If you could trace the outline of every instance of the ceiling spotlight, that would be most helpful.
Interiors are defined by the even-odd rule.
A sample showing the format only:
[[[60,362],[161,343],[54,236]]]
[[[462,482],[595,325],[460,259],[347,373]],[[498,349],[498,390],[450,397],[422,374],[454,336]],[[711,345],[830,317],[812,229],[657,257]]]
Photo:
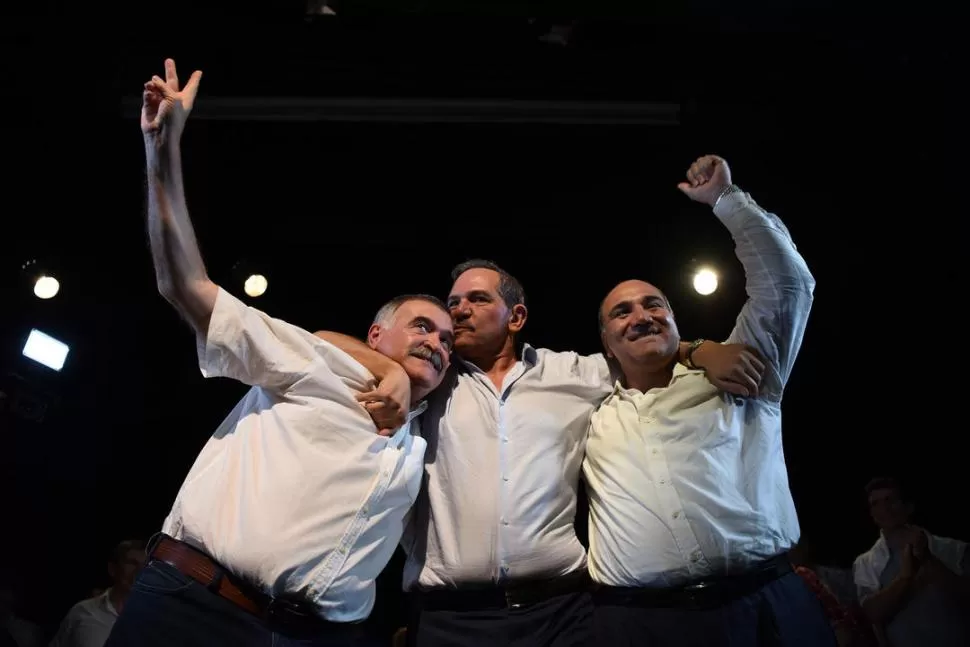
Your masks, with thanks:
[[[247,295],[251,297],[258,297],[265,293],[268,286],[268,281],[262,274],[253,274],[247,278],[244,284],[244,290]]]
[[[59,292],[59,281],[52,276],[46,275],[41,275],[34,283],[33,293],[40,299],[51,299]]]
[[[715,292],[718,286],[718,279],[717,275],[713,270],[706,268],[701,268],[695,274],[693,280],[693,287],[698,294],[706,296]]]

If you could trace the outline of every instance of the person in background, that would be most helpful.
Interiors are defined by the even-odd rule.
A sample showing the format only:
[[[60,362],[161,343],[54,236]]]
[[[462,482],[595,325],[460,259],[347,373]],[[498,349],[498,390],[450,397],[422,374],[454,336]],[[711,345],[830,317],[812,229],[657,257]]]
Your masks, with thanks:
[[[112,552],[108,565],[108,571],[112,586],[102,592],[79,602],[70,609],[60,624],[57,632],[51,642],[49,647],[103,647],[119,615],[124,608],[136,577],[146,561],[146,543],[141,540],[126,540],[119,543]]]
[[[906,497],[898,481],[890,478],[871,479],[865,489],[870,515],[881,534],[870,550],[858,556],[853,564],[853,573],[862,607],[872,622],[878,635],[882,636],[894,647],[966,647],[970,642],[970,560],[966,542],[934,535],[911,522],[915,507]]]

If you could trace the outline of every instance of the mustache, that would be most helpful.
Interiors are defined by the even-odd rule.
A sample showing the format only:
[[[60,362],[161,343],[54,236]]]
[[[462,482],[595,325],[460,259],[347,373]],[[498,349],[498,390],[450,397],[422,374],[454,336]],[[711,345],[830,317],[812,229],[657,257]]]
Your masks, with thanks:
[[[649,334],[660,334],[662,327],[655,324],[642,323],[644,324],[638,324],[632,327],[630,333],[631,331],[633,339],[638,339]]]
[[[432,364],[436,371],[442,371],[443,359],[441,354],[428,348],[425,346],[420,346],[413,349],[409,352],[409,355],[428,361]]]

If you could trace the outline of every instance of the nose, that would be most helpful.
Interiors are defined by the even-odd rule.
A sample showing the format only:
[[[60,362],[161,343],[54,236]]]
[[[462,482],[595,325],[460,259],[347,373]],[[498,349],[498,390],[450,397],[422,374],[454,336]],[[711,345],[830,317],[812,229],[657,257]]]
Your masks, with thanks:
[[[649,311],[640,305],[636,305],[631,314],[631,319],[633,324],[648,323],[653,321]]]
[[[469,303],[465,298],[451,306],[450,313],[453,319],[460,320],[467,319],[471,313]]]

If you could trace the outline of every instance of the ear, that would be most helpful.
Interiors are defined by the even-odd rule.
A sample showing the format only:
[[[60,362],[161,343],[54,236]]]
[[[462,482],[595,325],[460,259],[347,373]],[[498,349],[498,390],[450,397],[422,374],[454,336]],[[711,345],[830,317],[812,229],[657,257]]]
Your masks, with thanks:
[[[606,337],[606,333],[605,329],[600,332],[601,343],[604,349],[604,355],[610,359],[614,359],[614,355],[610,349]]]
[[[510,332],[517,333],[523,328],[526,322],[528,314],[527,307],[523,304],[516,304],[511,308],[508,323],[508,328]]]
[[[369,328],[367,336],[367,343],[369,347],[373,349],[377,347],[383,332],[383,328],[380,324],[374,323]]]

